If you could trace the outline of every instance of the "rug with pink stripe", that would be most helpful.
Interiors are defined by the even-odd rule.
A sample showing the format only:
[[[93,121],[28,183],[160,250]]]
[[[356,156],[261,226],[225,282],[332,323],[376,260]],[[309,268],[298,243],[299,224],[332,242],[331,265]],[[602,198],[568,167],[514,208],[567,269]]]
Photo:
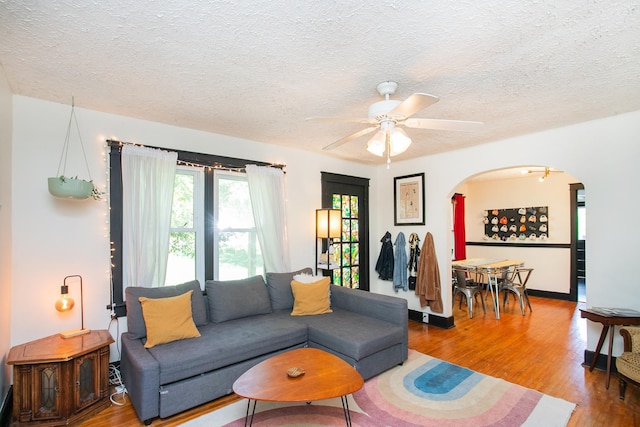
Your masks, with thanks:
[[[361,390],[348,397],[352,425],[361,427],[464,426],[565,426],[575,408],[575,404],[496,378],[475,372],[411,350],[408,360],[403,364],[367,381]],[[254,427],[289,426],[345,426],[345,419],[339,398],[308,404],[290,404],[258,402],[256,415],[253,421]],[[184,423],[184,427],[217,426],[237,427],[245,424],[246,399]]]

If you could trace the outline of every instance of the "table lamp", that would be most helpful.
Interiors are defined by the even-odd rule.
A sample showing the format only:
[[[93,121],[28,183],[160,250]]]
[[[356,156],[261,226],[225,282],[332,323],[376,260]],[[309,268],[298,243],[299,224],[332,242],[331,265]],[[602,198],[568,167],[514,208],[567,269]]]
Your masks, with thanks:
[[[74,301],[68,294],[68,290],[67,279],[74,278],[79,278],[80,288],[80,294],[81,298],[80,302],[81,316],[81,328],[59,333],[64,338],[68,338],[84,334],[89,333],[91,329],[84,329],[83,295],[82,277],[78,275],[65,276],[61,290],[61,294],[55,304],[56,311],[63,312],[70,311],[74,306]]]

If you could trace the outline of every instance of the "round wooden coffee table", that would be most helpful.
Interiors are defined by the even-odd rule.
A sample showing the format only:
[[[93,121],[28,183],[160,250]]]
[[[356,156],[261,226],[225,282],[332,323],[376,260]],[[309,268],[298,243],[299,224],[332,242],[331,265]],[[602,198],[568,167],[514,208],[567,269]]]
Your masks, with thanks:
[[[347,396],[359,390],[365,384],[362,376],[351,366],[343,360],[327,352],[312,348],[300,348],[274,356],[256,365],[247,371],[236,380],[233,385],[233,391],[238,395],[248,399],[245,427],[252,424],[257,401],[288,402],[308,402],[340,397],[347,426],[351,425]],[[292,368],[299,368],[305,372],[297,377],[291,377],[287,372]],[[249,409],[253,399],[253,410]]]

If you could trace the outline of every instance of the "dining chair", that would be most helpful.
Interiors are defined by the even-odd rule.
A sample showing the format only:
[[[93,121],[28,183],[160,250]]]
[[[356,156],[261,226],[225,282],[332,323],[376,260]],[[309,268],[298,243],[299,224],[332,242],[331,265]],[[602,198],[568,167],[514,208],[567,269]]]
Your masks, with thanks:
[[[510,293],[513,293],[518,299],[520,306],[522,315],[525,315],[525,309],[524,304],[526,304],[531,312],[533,311],[529,299],[527,292],[526,285],[533,270],[533,268],[525,268],[517,267],[506,273],[498,289],[504,293],[503,302],[503,308],[506,304]]]
[[[473,317],[473,307],[477,297],[479,294],[483,312],[486,313],[486,310],[482,293],[483,286],[480,284],[473,281],[469,275],[467,269],[455,268],[453,270],[454,275],[453,294],[452,300],[454,305],[457,294],[460,295],[460,309],[462,304],[462,295],[465,295],[468,308],[469,319]]]

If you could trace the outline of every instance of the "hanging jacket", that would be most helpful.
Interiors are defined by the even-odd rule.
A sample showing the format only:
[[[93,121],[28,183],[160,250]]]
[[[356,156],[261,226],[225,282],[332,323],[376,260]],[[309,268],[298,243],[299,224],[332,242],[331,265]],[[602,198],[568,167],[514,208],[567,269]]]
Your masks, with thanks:
[[[406,243],[404,234],[401,231],[397,236],[395,243],[395,251],[393,277],[393,287],[396,294],[401,289],[405,291],[408,291],[407,268],[407,256],[405,247]]]
[[[382,242],[382,246],[376,265],[375,269],[378,273],[381,280],[393,280],[394,260],[392,238],[391,234],[387,231],[380,241]]]
[[[421,307],[430,307],[433,312],[439,313],[443,313],[443,305],[441,295],[441,290],[440,275],[434,245],[432,233],[427,232],[422,250],[422,254],[419,261],[416,284],[415,294],[419,296]]]
[[[411,290],[415,290],[416,284],[416,279],[418,267],[419,258],[420,254],[419,242],[420,240],[416,232],[410,234],[409,240],[410,250],[408,265],[408,288]]]

